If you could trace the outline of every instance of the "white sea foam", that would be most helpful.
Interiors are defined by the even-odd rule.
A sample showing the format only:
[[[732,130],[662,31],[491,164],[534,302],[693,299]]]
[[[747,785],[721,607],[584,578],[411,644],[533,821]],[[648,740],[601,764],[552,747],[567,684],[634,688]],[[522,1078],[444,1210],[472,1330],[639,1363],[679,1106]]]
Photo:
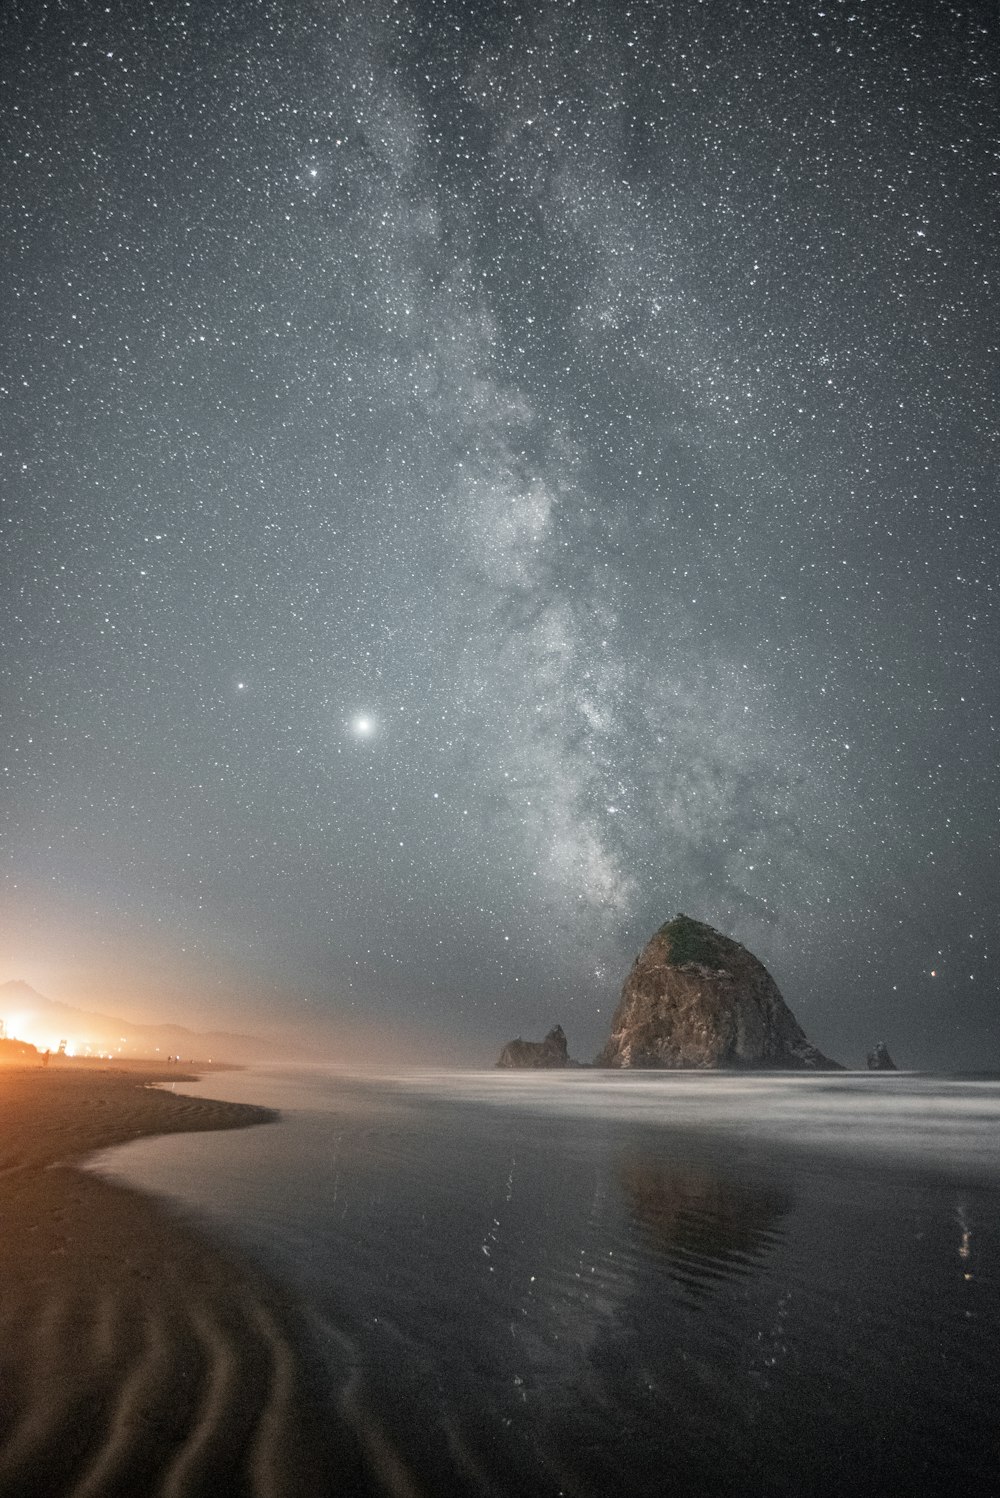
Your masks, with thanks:
[[[391,1081],[400,1090],[464,1102],[564,1117],[726,1131],[814,1147],[893,1155],[990,1170],[1000,1170],[1000,1078],[937,1077],[902,1073],[793,1074],[741,1075],[695,1072],[480,1072],[426,1071],[395,1074]]]

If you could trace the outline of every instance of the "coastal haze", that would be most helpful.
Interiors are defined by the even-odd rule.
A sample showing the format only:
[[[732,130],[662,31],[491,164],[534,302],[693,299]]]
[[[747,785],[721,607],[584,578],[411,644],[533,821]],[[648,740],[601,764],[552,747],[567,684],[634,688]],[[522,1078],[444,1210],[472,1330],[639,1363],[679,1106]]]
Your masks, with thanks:
[[[995,165],[998,34],[993,6],[704,4],[228,3],[49,7],[15,0],[0,17],[0,127],[3,139],[3,527],[0,975],[89,1014],[266,1037],[341,1061],[491,1063],[505,1041],[563,1025],[574,1057],[597,1055],[631,962],[660,924],[680,909],[745,943],[766,965],[810,1041],[825,1055],[856,1065],[879,1037],[902,1066],[950,1069],[997,1064],[997,950]]]
[[[301,1062],[334,1052],[342,1064],[370,1065],[377,1056],[385,1065],[454,1060],[447,1047],[431,1043],[425,1034],[408,1032],[406,1025],[397,1027],[390,1039],[379,1034],[374,1028],[355,1025],[346,1033],[327,1024],[270,1026],[264,1017],[254,1033],[202,1029],[96,1012],[52,1000],[19,979],[0,984],[0,1042],[0,1061],[16,1058],[12,1047],[24,1042],[39,1053],[65,1054],[69,1059],[88,1058],[166,1060],[196,1063],[212,1062],[240,1065],[280,1059]],[[134,1012],[132,1003],[124,996],[126,1013]]]

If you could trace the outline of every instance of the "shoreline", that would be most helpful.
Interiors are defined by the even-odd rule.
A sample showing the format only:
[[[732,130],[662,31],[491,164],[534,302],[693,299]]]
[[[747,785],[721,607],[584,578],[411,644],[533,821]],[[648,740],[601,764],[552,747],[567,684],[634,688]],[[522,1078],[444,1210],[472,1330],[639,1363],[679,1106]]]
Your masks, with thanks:
[[[151,1084],[200,1079],[185,1067],[112,1063],[104,1068],[28,1064],[0,1069],[0,1498],[133,1498],[137,1492],[152,1498],[296,1498],[364,1491],[353,1437],[313,1398],[304,1325],[293,1302],[259,1270],[211,1241],[167,1204],[80,1168],[85,1158],[104,1148],[159,1134],[249,1127],[277,1120],[274,1110],[178,1094]]]

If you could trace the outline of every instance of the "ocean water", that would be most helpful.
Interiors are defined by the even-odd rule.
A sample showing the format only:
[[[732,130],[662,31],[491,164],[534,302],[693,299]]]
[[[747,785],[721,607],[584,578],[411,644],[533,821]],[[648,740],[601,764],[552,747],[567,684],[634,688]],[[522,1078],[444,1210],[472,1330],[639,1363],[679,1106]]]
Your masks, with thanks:
[[[367,1451],[376,1486],[398,1495],[593,1495],[989,1494],[1000,1487],[1000,1079],[895,1075],[777,1076],[437,1073],[360,1078],[318,1069],[220,1074],[180,1089],[280,1107],[280,1124],[243,1131],[146,1140],[95,1157],[100,1172],[171,1198],[258,1259],[302,1297],[323,1356],[331,1411],[351,1422]]]

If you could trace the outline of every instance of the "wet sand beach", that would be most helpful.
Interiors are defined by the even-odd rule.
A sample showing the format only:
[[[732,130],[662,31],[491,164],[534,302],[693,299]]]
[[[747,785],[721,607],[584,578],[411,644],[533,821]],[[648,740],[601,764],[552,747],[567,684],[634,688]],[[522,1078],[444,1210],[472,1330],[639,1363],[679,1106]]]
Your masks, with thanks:
[[[86,1154],[145,1135],[236,1128],[271,1122],[277,1115],[249,1105],[182,1096],[151,1087],[153,1082],[193,1080],[178,1070],[67,1065],[0,1067],[0,1495],[6,1498],[198,1497],[287,1498],[357,1491],[357,1472],[345,1436],[331,1444],[329,1423],[311,1406],[294,1307],[253,1267],[229,1256],[160,1202],[78,1168]]]
[[[280,1108],[282,1127],[139,1143],[93,1158],[103,1176],[183,1204],[268,1269],[308,1307],[315,1346],[325,1351],[330,1405],[360,1441],[373,1490],[407,1498],[707,1498],[887,1498],[994,1492],[1000,1432],[995,1394],[1000,1250],[1000,1079],[920,1076],[573,1072],[560,1073],[436,1072],[356,1076],[315,1066],[208,1077],[193,1090]]]

